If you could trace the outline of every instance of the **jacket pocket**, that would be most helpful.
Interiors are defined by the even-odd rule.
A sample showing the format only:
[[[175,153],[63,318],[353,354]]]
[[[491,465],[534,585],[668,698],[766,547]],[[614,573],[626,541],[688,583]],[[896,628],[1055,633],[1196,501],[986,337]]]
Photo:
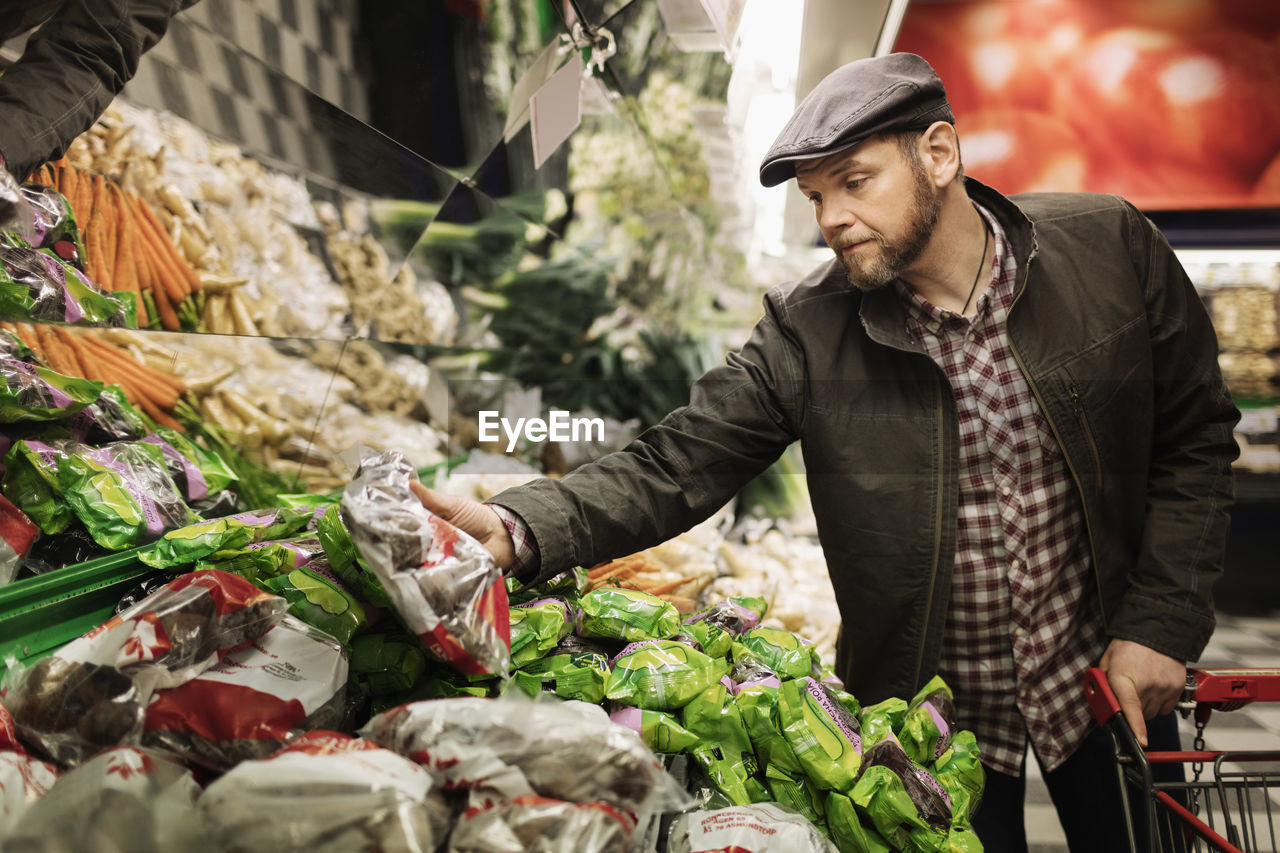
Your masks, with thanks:
[[[1069,384],[1068,391],[1073,411],[1088,447],[1094,473],[1094,487],[1096,492],[1101,492],[1103,486],[1102,479],[1102,462],[1098,447],[1077,384],[1073,381]]]

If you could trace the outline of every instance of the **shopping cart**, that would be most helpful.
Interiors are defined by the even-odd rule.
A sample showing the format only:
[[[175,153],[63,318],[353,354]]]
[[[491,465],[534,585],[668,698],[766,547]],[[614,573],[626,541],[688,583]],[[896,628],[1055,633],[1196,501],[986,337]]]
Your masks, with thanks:
[[[1118,776],[1131,851],[1140,852],[1140,838],[1150,839],[1149,850],[1167,853],[1174,851],[1279,851],[1277,825],[1280,814],[1280,751],[1205,751],[1204,729],[1213,710],[1231,711],[1253,702],[1280,702],[1280,669],[1189,669],[1187,686],[1178,708],[1184,717],[1194,716],[1196,734],[1192,751],[1167,752],[1143,751],[1128,724],[1102,670],[1093,667],[1085,677],[1085,694],[1096,720],[1111,734],[1116,750]],[[1152,766],[1177,765],[1183,770],[1181,781],[1158,781]]]

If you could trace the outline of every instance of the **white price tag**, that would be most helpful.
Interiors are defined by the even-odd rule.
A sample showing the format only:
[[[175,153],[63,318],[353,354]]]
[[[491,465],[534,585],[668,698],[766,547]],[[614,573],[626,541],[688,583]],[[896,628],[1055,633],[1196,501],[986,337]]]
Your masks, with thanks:
[[[580,124],[582,111],[581,58],[576,54],[540,88],[535,92],[530,101],[530,113],[535,167],[539,168],[556,148],[566,140]]]
[[[509,143],[526,123],[530,122],[530,98],[554,74],[559,55],[558,42],[554,41],[539,54],[531,66],[521,77],[513,89],[509,104],[509,113],[503,132],[504,142]]]

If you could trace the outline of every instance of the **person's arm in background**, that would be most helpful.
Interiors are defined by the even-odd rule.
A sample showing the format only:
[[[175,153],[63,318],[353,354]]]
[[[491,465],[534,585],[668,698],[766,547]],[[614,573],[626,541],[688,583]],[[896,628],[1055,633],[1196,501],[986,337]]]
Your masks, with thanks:
[[[29,40],[22,57],[0,77],[0,152],[5,168],[20,182],[41,163],[61,156],[71,141],[90,127],[136,72],[142,55],[162,38],[172,16],[198,0],[67,0]]]
[[[688,405],[671,413],[625,449],[578,468],[560,481],[545,479],[504,491],[490,502],[518,516],[532,536],[538,563],[534,583],[576,566],[588,566],[658,544],[694,526],[725,504],[739,489],[770,465],[797,436],[796,413],[802,411],[803,372],[800,349],[784,328],[772,299],[766,296],[766,313],[745,346],[696,382]],[[501,517],[492,506],[423,489],[417,492],[426,507],[482,540],[503,568],[511,568],[516,548]]]
[[[1148,485],[1148,507],[1142,544],[1128,589],[1109,625],[1112,640],[1101,662],[1131,726],[1145,745],[1145,720],[1173,710],[1185,683],[1185,663],[1199,657],[1215,625],[1211,586],[1222,572],[1234,486],[1231,464],[1239,453],[1232,433],[1239,417],[1218,366],[1218,343],[1206,309],[1163,235],[1138,210],[1131,208],[1129,238],[1135,268],[1144,284],[1155,374],[1155,431]]]

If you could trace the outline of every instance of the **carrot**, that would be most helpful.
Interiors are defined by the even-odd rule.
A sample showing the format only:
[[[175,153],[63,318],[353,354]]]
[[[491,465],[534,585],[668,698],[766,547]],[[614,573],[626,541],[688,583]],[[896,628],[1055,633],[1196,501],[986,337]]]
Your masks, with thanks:
[[[118,371],[124,376],[128,377],[158,403],[170,409],[185,390],[185,386],[177,378],[153,369],[135,360],[126,353],[113,345],[91,338],[85,338],[87,351],[98,358],[105,366]]]
[[[642,590],[656,596],[672,592],[676,589],[694,580],[694,578],[682,578],[678,580],[647,587],[643,587]]]
[[[142,303],[133,247],[136,237],[131,214],[124,194],[113,181],[111,187],[116,216],[115,230],[116,234],[114,263],[113,270],[115,275],[114,290],[131,292],[139,297],[137,301],[138,325],[145,328],[147,320],[145,307]]]
[[[64,375],[79,375],[80,367],[73,355],[69,356],[62,345],[56,338],[50,328],[42,324],[37,324],[35,328],[35,334],[40,343],[45,362],[55,371]]]
[[[70,365],[75,368],[74,376],[88,377],[84,364],[84,360],[77,336],[63,327],[52,327],[52,333],[60,344],[60,348],[64,350]]]
[[[182,277],[183,297],[200,287],[198,276],[178,251],[154,212],[144,200],[139,199],[139,210],[156,247],[164,252],[165,257]],[[175,303],[182,300],[176,298]]]
[[[134,401],[148,417],[159,425],[167,427],[176,431],[185,433],[185,429],[171,416],[146,397],[143,396]]]

